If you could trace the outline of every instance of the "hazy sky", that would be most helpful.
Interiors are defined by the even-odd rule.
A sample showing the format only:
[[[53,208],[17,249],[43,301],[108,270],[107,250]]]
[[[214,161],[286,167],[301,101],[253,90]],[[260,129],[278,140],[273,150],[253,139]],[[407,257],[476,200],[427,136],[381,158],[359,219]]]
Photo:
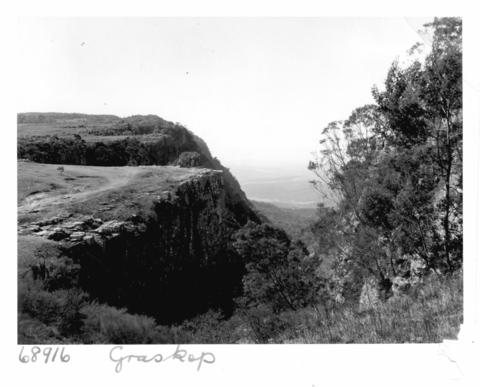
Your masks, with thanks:
[[[226,18],[216,19],[180,19],[144,18],[138,19],[71,18],[67,19],[23,19],[19,20],[18,112],[39,111],[102,113],[124,116],[135,114],[156,114],[168,120],[181,122],[207,142],[213,154],[228,166],[279,166],[279,171],[293,165],[304,168],[316,146],[321,131],[329,121],[347,118],[352,109],[372,101],[371,90],[373,84],[382,84],[392,60],[401,55],[421,38],[416,32],[428,19],[359,19],[355,18],[259,19]]]

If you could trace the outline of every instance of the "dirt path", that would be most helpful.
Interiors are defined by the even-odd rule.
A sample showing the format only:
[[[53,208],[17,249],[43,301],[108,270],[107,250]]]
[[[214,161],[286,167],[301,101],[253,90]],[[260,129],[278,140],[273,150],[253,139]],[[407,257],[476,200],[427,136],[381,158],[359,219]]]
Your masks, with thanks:
[[[53,191],[36,193],[25,198],[20,206],[18,206],[18,215],[22,214],[40,211],[40,210],[69,202],[72,203],[86,200],[100,193],[110,190],[117,189],[128,184],[142,169],[139,167],[115,167],[107,168],[76,166],[68,166],[64,167],[70,174],[80,176],[91,175],[87,177],[91,177],[102,181],[92,189],[91,185],[92,181],[84,186],[74,186],[68,187],[69,192],[60,193]]]

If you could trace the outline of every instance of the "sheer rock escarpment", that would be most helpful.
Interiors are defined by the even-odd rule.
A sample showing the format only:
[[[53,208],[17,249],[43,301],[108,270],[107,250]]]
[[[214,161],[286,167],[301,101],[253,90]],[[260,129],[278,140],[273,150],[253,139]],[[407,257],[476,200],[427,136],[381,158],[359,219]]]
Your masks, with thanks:
[[[19,189],[19,265],[38,268],[43,277],[67,276],[55,281],[63,287],[79,287],[88,293],[92,299],[136,313],[155,317],[159,323],[175,323],[211,309],[220,309],[227,315],[232,311],[234,298],[240,294],[244,265],[231,247],[233,233],[250,220],[260,221],[235,178],[217,159],[213,158],[204,142],[185,128],[153,116],[136,116],[124,119],[112,116],[40,114],[19,115],[18,125]],[[57,260],[40,252],[43,245],[60,252]],[[60,271],[55,262],[63,265]]]
[[[176,322],[213,308],[223,310],[227,315],[232,307],[232,300],[239,292],[244,271],[242,263],[230,247],[231,234],[241,226],[234,213],[227,208],[224,177],[221,171],[202,169],[188,169],[168,167],[152,167],[120,189],[128,193],[130,200],[125,202],[123,195],[116,202],[115,191],[109,190],[88,199],[99,204],[92,215],[86,207],[82,212],[74,209],[85,207],[78,203],[71,203],[61,207],[58,215],[36,221],[20,223],[20,237],[34,237],[58,244],[64,257],[68,257],[78,268],[74,282],[96,299],[118,307],[125,307],[131,312],[154,316],[159,322],[166,323]],[[168,176],[174,187],[165,190],[163,177],[158,174],[164,168],[174,172]],[[119,212],[119,206],[124,206],[123,211]],[[155,188],[156,180],[158,184],[158,192]],[[47,207],[39,211],[48,211]]]

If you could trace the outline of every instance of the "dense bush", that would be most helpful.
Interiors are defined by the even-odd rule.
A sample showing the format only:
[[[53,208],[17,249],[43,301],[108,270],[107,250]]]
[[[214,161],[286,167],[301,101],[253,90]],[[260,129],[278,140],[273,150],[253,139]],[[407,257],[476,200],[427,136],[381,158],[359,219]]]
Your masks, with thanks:
[[[284,231],[273,227],[267,224],[257,224],[249,222],[235,234],[233,246],[245,262],[246,272],[243,278],[243,295],[238,302],[245,308],[257,307],[261,305],[267,305],[275,313],[288,309],[295,310],[318,301],[321,294],[321,290],[324,285],[321,278],[317,272],[320,263],[315,255],[310,255],[301,242],[292,243]]]
[[[197,152],[182,152],[178,158],[175,162],[175,165],[182,167],[190,168],[191,167],[197,167],[202,165],[202,159],[201,155]]]
[[[153,318],[144,316],[130,314],[124,309],[120,309],[90,301],[87,294],[75,288],[50,291],[45,290],[39,280],[29,284],[23,281],[19,285],[19,308],[18,337],[19,343],[45,344],[59,342],[85,343],[136,344],[159,343],[169,343],[174,342],[174,337],[169,328],[157,325]]]
[[[50,136],[34,138],[19,138],[18,143],[17,154],[19,158],[41,163],[110,166],[137,165],[164,165],[175,162],[182,152],[196,151],[197,147],[190,132],[184,131],[184,133],[161,134],[147,141],[141,141],[135,137],[127,137],[122,139],[105,142],[87,142],[77,135],[72,138],[66,137]]]
[[[323,183],[316,186],[322,189],[326,187],[337,203],[336,209],[320,209],[318,221],[314,228],[321,254],[333,256],[335,281],[339,286],[342,298],[357,297],[365,279],[376,278],[379,287],[387,296],[392,293],[389,288],[395,278],[401,277],[407,280],[412,276],[412,266],[421,261],[426,270],[444,274],[452,273],[462,267],[462,143],[463,139],[462,98],[462,21],[457,18],[436,18],[433,23],[425,26],[432,31],[433,40],[425,59],[419,60],[412,57],[410,63],[403,67],[396,62],[390,67],[383,90],[374,87],[373,94],[376,103],[355,109],[345,121],[333,121],[322,131],[321,146],[318,158],[309,165]]]
[[[79,335],[82,324],[83,315],[80,310],[86,302],[87,296],[84,292],[74,288],[57,290],[50,292],[44,289],[38,281],[31,283],[20,282],[19,286],[18,307],[19,313],[30,317],[49,327],[52,331],[62,337],[71,338],[75,338]]]
[[[68,289],[77,287],[78,283],[78,277],[80,266],[78,263],[74,263],[72,259],[62,255],[58,256],[52,255],[52,251],[47,245],[35,251],[36,259],[27,265],[33,280],[41,281],[44,289],[48,291],[52,291],[60,289]]]
[[[19,291],[19,343],[27,344],[56,343],[121,343],[125,344],[174,343],[372,343],[439,342],[446,338],[455,338],[463,317],[462,272],[458,271],[452,275],[446,276],[430,275],[415,285],[406,293],[392,297],[388,301],[378,303],[366,310],[359,309],[357,305],[319,303],[295,310],[286,309],[282,312],[275,312],[266,304],[237,310],[233,316],[226,318],[219,312],[211,311],[175,326],[160,326],[150,317],[130,314],[125,310],[89,301],[87,295],[75,289],[47,292],[38,282],[28,285],[21,281]]]
[[[119,309],[103,304],[93,303],[89,303],[82,308],[82,312],[85,316],[82,326],[82,342],[100,344],[104,343],[117,344],[136,344],[165,343],[172,342],[168,328],[163,328],[157,325],[154,319],[146,316],[130,314],[124,309]]]

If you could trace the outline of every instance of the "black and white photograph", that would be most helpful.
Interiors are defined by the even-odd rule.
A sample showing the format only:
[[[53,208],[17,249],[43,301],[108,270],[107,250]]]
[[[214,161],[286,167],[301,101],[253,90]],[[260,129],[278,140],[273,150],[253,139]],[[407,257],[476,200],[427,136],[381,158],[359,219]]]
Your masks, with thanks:
[[[201,374],[226,360],[214,348],[278,351],[290,350],[333,348],[330,357],[341,359],[340,348],[351,355],[364,345],[406,344],[441,345],[472,336],[471,317],[466,311],[465,278],[475,270],[465,264],[464,213],[471,218],[473,208],[464,205],[464,133],[475,128],[464,124],[464,89],[473,85],[464,75],[464,17],[430,10],[432,16],[312,17],[49,16],[19,17],[16,24],[16,188],[16,343],[21,363],[75,361],[68,348],[105,352],[112,374],[132,373],[138,362],[152,370],[169,360]],[[453,370],[457,362],[445,355]],[[474,249],[467,259],[477,262]]]
[[[81,343],[85,344],[214,343],[381,343],[436,342],[457,336],[462,319],[462,26],[460,17],[423,19],[257,19],[42,19],[19,24],[25,45],[20,49],[31,92],[23,98],[26,107],[44,106],[44,111],[18,112],[18,342],[24,344]],[[132,83],[138,83],[139,92],[131,93]]]
[[[462,319],[462,19],[453,17],[414,19],[161,19],[39,19],[20,23],[21,51],[29,91],[22,99],[26,110],[18,113],[18,342],[22,344],[156,344],[179,343],[215,344],[282,343],[429,343],[456,338]]]

